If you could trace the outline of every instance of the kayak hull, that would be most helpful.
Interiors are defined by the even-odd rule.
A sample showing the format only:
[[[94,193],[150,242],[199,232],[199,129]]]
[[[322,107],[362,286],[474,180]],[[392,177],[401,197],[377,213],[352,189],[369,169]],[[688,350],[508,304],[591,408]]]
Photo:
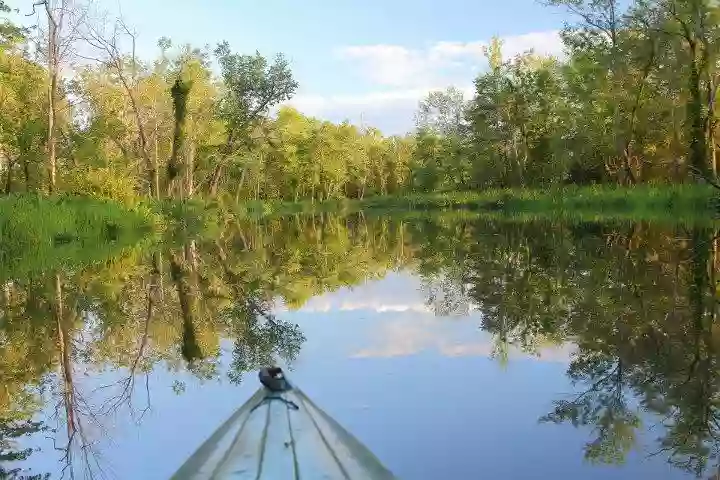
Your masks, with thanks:
[[[301,391],[294,387],[282,392],[274,392],[262,386],[253,396],[230,417],[188,460],[172,478],[176,480],[237,479],[263,480],[267,479],[390,480],[395,478],[368,449],[317,406]]]

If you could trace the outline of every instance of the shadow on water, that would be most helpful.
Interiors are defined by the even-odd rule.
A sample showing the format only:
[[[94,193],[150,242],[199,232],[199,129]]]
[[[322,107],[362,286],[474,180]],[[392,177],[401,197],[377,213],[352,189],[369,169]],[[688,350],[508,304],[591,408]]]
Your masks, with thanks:
[[[428,307],[439,316],[466,316],[470,310],[480,310],[481,328],[494,336],[494,357],[505,363],[512,347],[534,355],[542,348],[571,344],[575,347],[566,373],[579,392],[556,401],[541,423],[570,424],[591,432],[583,452],[590,463],[621,464],[635,448],[649,414],[658,419],[656,447],[650,452],[695,475],[706,477],[717,468],[720,440],[720,380],[718,372],[717,277],[720,266],[720,245],[713,227],[640,223],[609,223],[484,220],[463,215],[441,215],[418,218],[370,218],[360,214],[347,217],[323,215],[229,224],[220,238],[192,240],[180,245],[128,249],[102,263],[4,280],[0,313],[0,454],[0,478],[43,475],[30,469],[33,453],[27,439],[52,436],[63,474],[79,477],[103,476],[102,440],[104,419],[119,412],[138,422],[152,405],[152,389],[151,372],[158,364],[204,381],[222,378],[240,384],[245,373],[276,361],[292,364],[306,340],[300,327],[275,316],[277,299],[290,308],[298,308],[314,296],[381,277],[394,270],[407,269],[422,278]],[[230,362],[220,361],[226,343]],[[54,415],[41,416],[52,404]],[[182,392],[181,379],[172,388]]]

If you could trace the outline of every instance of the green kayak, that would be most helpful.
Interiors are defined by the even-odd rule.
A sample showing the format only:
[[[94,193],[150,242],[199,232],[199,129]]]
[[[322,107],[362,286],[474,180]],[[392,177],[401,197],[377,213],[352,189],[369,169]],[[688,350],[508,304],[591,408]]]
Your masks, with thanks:
[[[387,480],[395,478],[368,449],[317,406],[295,386],[289,383],[280,368],[267,368],[260,372],[261,388],[224,423],[187,461],[172,478],[179,480],[223,479],[282,480],[302,479]]]

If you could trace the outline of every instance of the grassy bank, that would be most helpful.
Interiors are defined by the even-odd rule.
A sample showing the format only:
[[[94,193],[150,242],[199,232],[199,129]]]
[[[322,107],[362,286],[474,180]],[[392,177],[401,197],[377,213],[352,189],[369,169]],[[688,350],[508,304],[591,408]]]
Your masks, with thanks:
[[[70,268],[105,259],[123,248],[134,244],[149,236],[155,227],[157,220],[150,210],[140,207],[131,211],[115,202],[75,196],[43,197],[31,195],[21,195],[0,198],[0,278],[15,278],[62,268]]]
[[[473,192],[459,192],[370,197],[363,200],[333,200],[321,203],[305,201],[299,202],[250,202],[234,208],[236,215],[254,217],[320,213],[349,213],[361,210],[371,213],[418,212],[463,210],[496,216],[530,215],[534,216],[607,218],[666,219],[716,217],[718,212],[718,191],[709,186],[691,185],[657,186],[642,185],[631,188],[612,186],[572,187],[543,190],[508,189]]]

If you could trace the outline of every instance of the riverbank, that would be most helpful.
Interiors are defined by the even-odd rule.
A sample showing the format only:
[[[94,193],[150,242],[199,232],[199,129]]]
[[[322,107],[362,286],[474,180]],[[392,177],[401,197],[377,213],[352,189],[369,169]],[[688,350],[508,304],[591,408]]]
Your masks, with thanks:
[[[139,207],[131,210],[116,202],[89,197],[71,196],[44,197],[36,195],[13,195],[0,198],[0,278],[23,277],[31,272],[48,271],[59,267],[67,268],[104,260],[126,247],[135,245],[152,234],[158,227],[158,217],[147,208]]]
[[[232,214],[244,217],[255,217],[282,216],[298,214],[336,213],[342,214],[363,211],[379,213],[442,211],[461,210],[496,216],[510,216],[527,215],[557,217],[580,216],[584,217],[646,219],[706,219],[718,216],[719,192],[710,186],[700,185],[682,185],[662,186],[641,185],[633,187],[602,186],[558,188],[545,190],[517,189],[491,190],[475,192],[457,192],[370,197],[362,200],[332,200],[324,202],[264,202],[252,201],[231,208]]]
[[[575,187],[545,190],[499,190],[372,197],[361,200],[335,200],[323,202],[249,202],[229,207],[200,199],[187,202],[169,201],[138,204],[134,209],[112,201],[80,196],[45,197],[33,195],[19,195],[0,198],[0,277],[6,278],[32,272],[84,264],[108,258],[123,248],[162,234],[166,240],[181,242],[188,238],[216,238],[228,222],[240,218],[261,218],[330,213],[341,215],[362,212],[367,215],[390,215],[414,218],[437,214],[479,216],[511,220],[564,219],[584,221],[644,220],[667,223],[712,223],[718,219],[718,192],[711,187],[694,185],[644,186],[630,188],[612,187]]]

